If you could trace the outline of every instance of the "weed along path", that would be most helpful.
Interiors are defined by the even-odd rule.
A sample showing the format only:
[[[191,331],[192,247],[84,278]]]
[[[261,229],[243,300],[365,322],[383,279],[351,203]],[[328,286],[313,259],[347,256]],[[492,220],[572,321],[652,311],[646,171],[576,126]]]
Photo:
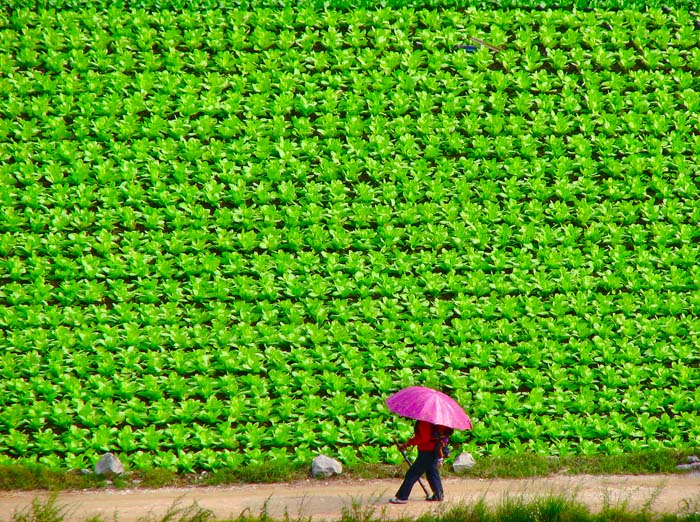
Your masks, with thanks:
[[[624,506],[632,510],[647,508],[656,512],[681,512],[689,501],[696,511],[700,506],[700,472],[686,474],[597,476],[589,475],[570,476],[559,475],[542,478],[504,479],[446,478],[444,483],[447,500],[440,504],[426,502],[421,489],[417,484],[408,505],[391,505],[386,503],[400,484],[400,480],[352,480],[340,478],[325,480],[311,480],[274,484],[252,484],[221,487],[202,487],[147,489],[104,489],[60,492],[56,504],[64,510],[66,522],[83,522],[98,515],[103,521],[133,522],[147,520],[157,521],[174,509],[184,510],[195,505],[212,512],[217,520],[238,518],[242,514],[257,516],[264,512],[274,518],[284,519],[287,514],[291,520],[305,519],[339,521],[344,510],[356,510],[365,514],[371,509],[376,516],[391,518],[414,516],[462,503],[473,504],[482,499],[490,506],[496,506],[506,498],[527,500],[554,495],[572,498],[596,512],[606,506],[619,507]],[[26,511],[34,499],[44,499],[50,495],[45,492],[0,492],[0,522],[11,521],[15,513]]]

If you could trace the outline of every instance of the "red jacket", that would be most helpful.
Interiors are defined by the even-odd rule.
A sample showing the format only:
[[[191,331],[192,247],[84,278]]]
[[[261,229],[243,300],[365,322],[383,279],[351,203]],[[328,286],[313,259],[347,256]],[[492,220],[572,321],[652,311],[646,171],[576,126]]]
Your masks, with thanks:
[[[433,426],[431,423],[424,421],[417,421],[416,431],[413,437],[406,441],[405,446],[417,446],[418,451],[433,451],[436,445],[436,441],[433,437]]]

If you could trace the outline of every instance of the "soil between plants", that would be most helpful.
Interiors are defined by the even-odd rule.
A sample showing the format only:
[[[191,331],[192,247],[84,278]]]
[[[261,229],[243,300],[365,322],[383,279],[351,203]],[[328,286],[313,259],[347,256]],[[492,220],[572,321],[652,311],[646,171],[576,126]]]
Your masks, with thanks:
[[[473,504],[482,499],[489,505],[497,505],[506,498],[529,500],[538,497],[554,495],[574,499],[596,512],[605,507],[625,507],[631,510],[647,509],[660,513],[677,513],[686,510],[689,502],[696,511],[700,506],[700,472],[682,474],[654,475],[558,475],[541,478],[509,479],[447,478],[443,479],[446,499],[443,503],[426,502],[422,489],[417,483],[407,505],[390,505],[388,501],[400,484],[400,479],[369,480],[336,478],[321,480],[311,479],[287,483],[237,485],[233,486],[144,489],[104,489],[59,492],[57,502],[66,512],[65,522],[83,522],[90,517],[98,515],[105,521],[134,522],[138,520],[158,520],[170,510],[188,508],[194,504],[212,511],[217,520],[237,518],[241,514],[258,515],[265,510],[272,517],[281,519],[288,515],[292,521],[302,518],[332,521],[340,520],[343,510],[352,510],[354,506],[362,510],[373,509],[375,515],[389,518],[410,517],[460,504]],[[0,492],[0,522],[11,522],[13,514],[26,511],[34,499],[44,499],[50,495],[44,491]]]

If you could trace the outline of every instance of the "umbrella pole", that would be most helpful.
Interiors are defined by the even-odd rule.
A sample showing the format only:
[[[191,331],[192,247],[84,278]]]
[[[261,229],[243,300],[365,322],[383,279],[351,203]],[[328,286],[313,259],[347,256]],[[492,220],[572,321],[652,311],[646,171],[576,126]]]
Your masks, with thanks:
[[[430,498],[430,494],[421,478],[419,476],[418,481],[424,492],[426,496],[426,498]],[[406,453],[403,449],[399,448],[398,448],[404,459],[409,466],[409,468],[412,464]]]

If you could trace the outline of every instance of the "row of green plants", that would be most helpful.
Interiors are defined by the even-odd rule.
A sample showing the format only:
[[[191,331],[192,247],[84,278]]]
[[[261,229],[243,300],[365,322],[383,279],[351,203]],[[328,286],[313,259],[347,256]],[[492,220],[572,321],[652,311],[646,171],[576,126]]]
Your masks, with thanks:
[[[628,78],[622,73],[617,82],[636,82],[638,76],[693,70],[697,62],[697,34],[692,11],[651,9],[644,12],[628,10],[585,12],[578,11],[468,10],[358,9],[347,13],[331,10],[294,9],[260,10],[163,10],[157,13],[122,9],[118,4],[104,12],[90,10],[53,13],[49,10],[17,9],[3,17],[0,38],[4,50],[1,67],[8,76],[4,81],[18,84],[20,92],[33,85],[39,93],[52,90],[52,74],[61,73],[71,82],[63,86],[68,93],[81,93],[103,76],[114,79],[117,86],[129,85],[128,78],[146,94],[163,71],[182,73],[167,80],[162,96],[184,86],[186,96],[177,104],[185,115],[208,111],[192,103],[192,96],[200,93],[192,74],[209,76],[212,98],[229,81],[235,82],[243,92],[255,90],[263,100],[267,93],[260,86],[296,83],[311,75],[339,81],[357,71],[370,78],[380,78],[387,69],[396,71],[382,82],[410,84],[412,74],[429,71],[435,76],[413,78],[432,86],[450,76],[439,73],[449,65],[462,66],[455,76],[478,75],[481,71],[506,72],[510,75],[493,79],[495,87],[527,81],[523,72],[533,74],[544,68],[560,85],[568,79],[564,73],[613,70],[633,74]],[[482,35],[493,46],[505,47],[494,55],[486,47],[471,55],[458,46]],[[276,75],[254,66],[261,63],[281,66]],[[251,77],[221,78],[217,73],[249,72]],[[311,96],[325,84],[306,89]],[[28,78],[20,72],[25,69],[36,73]],[[75,81],[78,75],[86,77],[82,84]],[[105,95],[111,92],[108,84],[103,86]],[[104,100],[115,105],[114,96]],[[293,101],[282,97],[281,103]],[[351,78],[366,82],[367,78]]]
[[[147,305],[164,301],[180,301],[194,310],[197,317],[214,318],[228,312],[258,320],[271,314],[316,320],[336,316],[349,318],[364,314],[368,307],[384,310],[390,319],[407,318],[412,312],[439,311],[442,320],[460,317],[472,320],[478,311],[486,321],[501,319],[516,320],[537,310],[536,327],[541,330],[585,328],[585,316],[598,304],[620,315],[604,318],[603,325],[615,329],[639,324],[645,330],[651,325],[676,323],[676,331],[694,320],[684,315],[698,310],[697,295],[692,293],[697,270],[671,264],[673,270],[664,276],[656,274],[643,263],[623,262],[613,268],[626,270],[627,274],[614,273],[610,270],[570,269],[562,260],[565,251],[552,253],[552,258],[546,260],[556,268],[527,270],[509,273],[507,267],[501,271],[481,270],[471,274],[439,268],[398,276],[342,269],[330,274],[316,273],[305,276],[290,271],[276,276],[268,273],[218,277],[207,273],[188,274],[186,267],[197,261],[197,257],[183,256],[182,269],[173,269],[178,258],[137,266],[125,263],[123,257],[114,256],[114,262],[121,262],[110,272],[123,274],[121,279],[105,280],[104,272],[93,278],[72,279],[67,274],[74,265],[78,274],[85,268],[106,271],[93,256],[93,267],[80,266],[71,259],[58,257],[60,275],[52,282],[52,274],[39,274],[31,285],[23,285],[20,278],[9,279],[2,296],[8,304],[0,313],[0,320],[7,325],[23,323],[29,315],[57,324],[65,323],[62,307],[86,307],[77,314],[99,317],[107,310],[101,303],[118,303],[116,314],[125,319],[141,315],[132,308],[134,303]],[[172,280],[156,272],[149,281],[142,280],[154,264],[163,272],[180,272]],[[350,304],[317,302],[324,294],[333,298],[358,300]],[[222,305],[214,311],[203,307],[203,303],[212,299],[221,299]],[[439,302],[449,297],[463,304],[467,309]],[[413,288],[419,288],[420,296],[410,296]],[[652,312],[661,317],[651,318],[640,315]],[[301,301],[296,307],[289,303],[290,298]],[[641,294],[640,302],[632,302],[635,294]],[[30,332],[19,332],[18,336],[35,335]],[[280,306],[285,307],[282,311],[270,312]],[[520,293],[526,285],[528,294]],[[631,273],[633,267],[642,273]]]
[[[682,9],[595,11],[569,10],[385,9],[129,10],[118,5],[105,9],[50,10],[16,9],[0,14],[0,464],[87,468],[102,452],[115,451],[131,469],[157,467],[178,472],[213,471],[269,462],[303,464],[322,451],[352,466],[402,462],[391,441],[409,435],[411,424],[388,413],[383,399],[403,386],[422,384],[450,392],[473,417],[474,430],[455,435],[455,445],[478,456],[607,454],[698,447],[698,258],[699,193],[695,160],[700,149],[699,45],[693,13]],[[502,49],[465,49],[475,35]]]
[[[500,189],[497,182],[463,184],[462,189],[474,191],[474,199],[463,194],[461,204],[452,199],[442,207],[431,190],[450,198],[459,193],[436,184],[431,189],[414,184],[383,184],[380,190],[368,191],[373,200],[335,201],[306,201],[306,196],[289,204],[287,211],[276,208],[283,198],[272,197],[255,205],[253,209],[228,208],[232,200],[214,203],[177,201],[177,194],[167,205],[150,204],[145,195],[140,210],[130,206],[116,207],[122,200],[118,192],[108,199],[114,207],[104,205],[102,197],[93,198],[88,207],[81,207],[78,200],[54,201],[49,190],[31,202],[32,191],[13,186],[14,179],[6,184],[5,217],[0,238],[0,250],[6,259],[0,266],[2,276],[15,280],[26,270],[42,276],[54,268],[43,256],[55,255],[73,271],[83,269],[86,277],[94,278],[97,263],[130,266],[118,254],[131,251],[140,253],[131,264],[163,260],[166,270],[162,276],[203,274],[239,275],[245,270],[240,265],[241,255],[255,256],[257,266],[280,260],[297,269],[303,263],[318,271],[328,257],[335,271],[355,269],[361,262],[356,251],[371,252],[384,262],[420,264],[423,271],[459,270],[475,264],[477,269],[495,272],[511,269],[531,270],[535,262],[544,261],[550,269],[565,265],[580,269],[582,256],[595,256],[591,271],[600,270],[600,260],[613,257],[618,262],[673,264],[692,271],[698,248],[692,242],[694,231],[693,222],[700,214],[695,191],[681,184],[693,176],[680,174],[678,188],[661,187],[658,204],[648,197],[643,202],[620,197],[627,191],[650,187],[641,179],[609,189],[616,201],[606,203],[607,193],[592,194],[590,200],[579,200],[575,184],[562,184],[541,200],[524,201],[529,186]],[[34,265],[26,267],[19,261],[30,253],[37,253]],[[399,260],[386,259],[391,248],[402,251]],[[410,201],[391,200],[401,193]],[[237,197],[221,188],[227,199]],[[140,275],[134,269],[123,276]],[[505,191],[515,191],[510,197],[503,197]],[[187,231],[193,228],[199,233],[196,237]],[[166,246],[158,251],[155,244]]]
[[[650,8],[671,9],[692,9],[695,5],[692,0],[648,0],[643,2],[638,0],[454,0],[382,0],[375,2],[364,0],[299,0],[293,3],[277,0],[235,0],[224,5],[227,9],[242,10],[269,9],[292,9],[302,7],[319,11],[331,10],[345,12],[350,12],[359,9],[390,9],[407,8],[419,10],[475,8],[485,10],[508,9],[535,10],[535,11],[567,9],[578,9],[586,12],[596,10],[630,9],[644,11]],[[163,9],[200,10],[220,9],[223,5],[217,0],[195,0],[188,2],[184,0],[120,0],[118,4],[120,8],[156,11]],[[114,7],[115,3],[102,0],[32,0],[21,2],[17,0],[7,0],[7,8],[32,8],[62,11],[91,9],[104,10]]]

